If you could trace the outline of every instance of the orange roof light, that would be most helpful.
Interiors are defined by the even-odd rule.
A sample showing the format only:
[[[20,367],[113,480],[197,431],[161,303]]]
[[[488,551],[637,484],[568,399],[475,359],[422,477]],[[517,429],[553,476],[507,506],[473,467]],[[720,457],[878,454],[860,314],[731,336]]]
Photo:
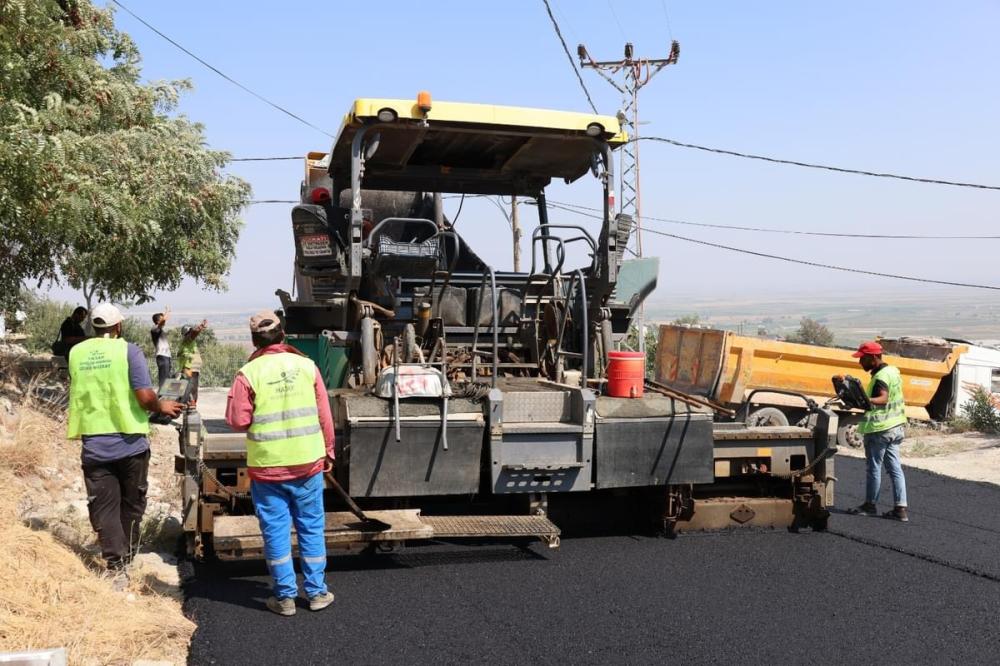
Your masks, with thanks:
[[[425,114],[429,113],[432,107],[431,94],[427,91],[420,91],[417,96],[417,107]]]

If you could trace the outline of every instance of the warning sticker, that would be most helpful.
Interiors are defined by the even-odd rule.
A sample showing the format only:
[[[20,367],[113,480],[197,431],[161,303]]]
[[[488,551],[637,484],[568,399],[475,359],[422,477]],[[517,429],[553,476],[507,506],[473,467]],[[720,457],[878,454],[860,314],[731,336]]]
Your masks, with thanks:
[[[301,237],[301,247],[303,256],[310,257],[325,256],[332,255],[332,250],[329,236],[326,234],[315,234]]]

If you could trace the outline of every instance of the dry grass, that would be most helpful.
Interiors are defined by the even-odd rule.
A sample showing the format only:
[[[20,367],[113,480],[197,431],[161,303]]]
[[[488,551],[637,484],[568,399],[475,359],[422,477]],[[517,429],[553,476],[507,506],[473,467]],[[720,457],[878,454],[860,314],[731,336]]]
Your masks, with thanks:
[[[54,449],[60,441],[65,440],[65,426],[37,411],[31,408],[23,406],[7,425],[12,429],[12,437],[0,439],[0,464],[21,478],[31,474],[37,474],[39,468],[51,465],[53,461]]]
[[[165,660],[185,664],[189,641],[195,627],[182,613],[178,600],[150,593],[147,585],[136,581],[124,592],[115,591],[104,572],[44,531],[35,531],[22,524],[17,510],[26,503],[37,505],[55,501],[55,497],[37,497],[39,490],[31,490],[27,482],[40,468],[54,466],[79,475],[79,444],[65,440],[65,425],[23,404],[13,419],[6,420],[7,437],[0,436],[0,548],[0,652],[65,646],[71,664],[130,664],[138,659]]]

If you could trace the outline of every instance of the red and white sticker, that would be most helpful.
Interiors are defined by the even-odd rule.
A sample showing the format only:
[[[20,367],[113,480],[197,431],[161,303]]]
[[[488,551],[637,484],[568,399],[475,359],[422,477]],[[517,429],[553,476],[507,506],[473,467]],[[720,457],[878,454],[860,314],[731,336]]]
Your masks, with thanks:
[[[332,254],[332,250],[329,235],[324,234],[303,235],[300,240],[301,244],[302,254],[306,257],[327,256]]]

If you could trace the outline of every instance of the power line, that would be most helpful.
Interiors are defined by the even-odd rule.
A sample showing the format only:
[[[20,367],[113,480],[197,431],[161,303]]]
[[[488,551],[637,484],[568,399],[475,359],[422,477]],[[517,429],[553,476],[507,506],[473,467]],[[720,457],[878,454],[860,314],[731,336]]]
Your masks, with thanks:
[[[645,136],[632,139],[629,141],[653,141],[665,143],[680,147],[720,154],[781,164],[852,174],[909,181],[923,183],[991,190],[1000,190],[1000,186],[918,177],[831,166],[777,158],[691,144],[664,137]]]
[[[303,160],[303,156],[281,156],[279,157],[260,157],[238,158],[233,158],[228,161],[230,162],[244,162],[267,161],[299,160]]]
[[[581,88],[593,112],[597,114],[598,112],[589,92],[575,63],[564,39],[557,21],[553,13],[548,0],[543,0],[547,12],[557,36],[568,59]]]
[[[261,204],[298,204],[302,202],[298,200],[276,200],[272,199],[270,200],[252,200],[247,203],[252,205]]]
[[[936,235],[902,234],[898,235],[890,234],[866,234],[839,232],[827,232],[798,230],[703,223],[649,216],[644,216],[643,219],[673,224],[697,227],[756,232],[827,237],[910,240],[1000,240],[1000,235]],[[555,201],[547,201],[553,206],[573,213],[585,214],[575,209],[599,212],[600,209]]]
[[[125,6],[117,0],[110,1],[168,42],[221,77],[277,110],[307,126],[333,139],[333,135],[265,97],[232,78],[190,51],[186,48],[159,30]]]
[[[886,273],[833,265],[792,258],[749,250],[691,238],[657,230],[648,229],[647,232],[688,242],[719,249],[792,263],[838,271],[924,283],[1000,291],[1000,286],[987,285],[922,278],[918,277]]]
[[[923,283],[1000,291],[1000,286],[987,285],[941,280],[880,272],[815,262],[755,251],[687,237],[653,229],[647,229],[647,232],[687,242],[743,254],[825,269]],[[563,209],[599,219],[598,216],[568,209]]]
[[[607,0],[607,4],[618,27],[622,38],[624,41],[626,38],[623,27],[621,23],[615,10],[611,0]]]

